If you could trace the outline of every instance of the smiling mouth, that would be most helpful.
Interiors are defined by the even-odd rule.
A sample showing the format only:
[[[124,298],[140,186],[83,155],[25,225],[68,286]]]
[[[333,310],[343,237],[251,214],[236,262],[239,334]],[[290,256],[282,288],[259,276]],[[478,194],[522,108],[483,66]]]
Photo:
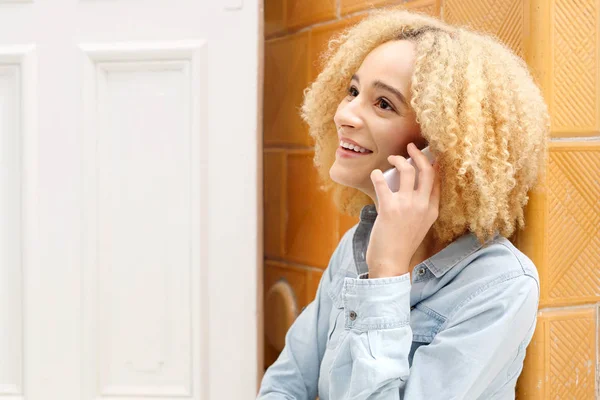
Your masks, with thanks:
[[[340,140],[340,146],[343,150],[356,153],[363,154],[368,154],[373,152],[370,150],[357,145],[346,142],[342,140],[341,142]]]

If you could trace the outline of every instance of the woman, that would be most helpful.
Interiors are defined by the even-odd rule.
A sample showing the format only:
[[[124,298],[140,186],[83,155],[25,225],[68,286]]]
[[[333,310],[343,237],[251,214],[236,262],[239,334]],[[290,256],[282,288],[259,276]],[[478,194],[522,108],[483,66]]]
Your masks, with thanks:
[[[343,236],[322,278],[315,299],[300,315],[286,335],[286,345],[277,361],[265,372],[258,398],[263,399],[428,399],[514,399],[516,382],[522,368],[525,351],[534,333],[539,296],[539,276],[533,263],[506,239],[524,226],[523,209],[546,159],[549,119],[546,105],[524,62],[493,38],[419,14],[396,10],[379,10],[331,42],[323,71],[306,92],[302,113],[316,142],[315,163],[341,211],[360,215],[360,222]],[[400,172],[400,191],[392,193],[383,178],[382,171],[394,167]],[[419,149],[429,146],[436,159],[432,166]],[[405,158],[412,157],[418,172]]]

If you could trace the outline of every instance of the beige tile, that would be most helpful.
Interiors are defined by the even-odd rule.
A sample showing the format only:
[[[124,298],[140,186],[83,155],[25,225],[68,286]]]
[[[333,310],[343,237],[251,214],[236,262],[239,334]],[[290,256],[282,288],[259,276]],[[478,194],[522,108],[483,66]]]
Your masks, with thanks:
[[[539,313],[535,334],[527,350],[523,371],[517,385],[517,398],[521,400],[530,399],[563,399],[586,400],[595,398],[595,383],[597,356],[596,347],[596,307],[580,309],[545,311]]]
[[[526,213],[526,230],[519,234],[518,245],[535,263],[540,274],[542,288],[541,299],[541,306],[553,306],[574,305],[600,301],[600,179],[598,178],[600,169],[600,142],[551,142],[546,185],[532,191]]]
[[[523,56],[525,35],[529,28],[529,21],[526,17],[528,10],[529,1],[517,0],[445,0],[443,6],[443,20],[452,24],[467,25],[476,30],[494,34],[511,48],[518,55]]]
[[[556,305],[563,304],[574,304],[600,300],[600,142],[596,143],[557,143],[552,145],[548,169],[548,185],[547,260],[546,283],[548,304]]]
[[[423,13],[427,14],[431,16],[438,17],[440,16],[440,0],[414,0],[400,5],[401,8],[405,8],[409,10]]]
[[[547,92],[552,122],[552,135],[556,137],[600,136],[600,0],[577,1],[556,0],[545,4],[550,10],[551,17],[543,21],[547,28],[548,38],[547,47],[531,45],[534,52],[546,51],[546,55],[542,54],[536,55],[544,61],[544,69],[549,77],[547,81]]]

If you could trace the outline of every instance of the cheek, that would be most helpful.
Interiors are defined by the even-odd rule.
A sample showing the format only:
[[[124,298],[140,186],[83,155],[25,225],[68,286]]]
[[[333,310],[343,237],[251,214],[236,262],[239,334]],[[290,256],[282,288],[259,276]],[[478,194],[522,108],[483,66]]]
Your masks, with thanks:
[[[420,134],[420,127],[415,121],[410,121],[404,124],[401,128],[396,128],[393,134],[390,135],[386,147],[388,154],[386,155],[399,155],[409,157],[407,149],[408,144],[413,143],[419,148],[425,147],[426,141]]]
[[[408,137],[410,138],[407,142],[407,144],[411,142],[415,143],[415,144],[419,149],[425,146],[427,142],[421,134],[421,130],[420,125],[416,122],[416,118],[413,114],[408,122],[407,120],[407,132],[409,133]]]
[[[403,156],[407,155],[407,145],[410,143],[411,139],[405,135],[399,134],[391,135],[383,144],[381,148],[381,157],[385,159],[390,155],[399,155]]]

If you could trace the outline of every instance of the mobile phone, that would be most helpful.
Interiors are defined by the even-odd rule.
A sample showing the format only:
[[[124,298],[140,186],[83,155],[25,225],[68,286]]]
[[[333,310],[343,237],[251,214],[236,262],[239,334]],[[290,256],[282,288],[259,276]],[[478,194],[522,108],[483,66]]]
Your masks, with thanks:
[[[399,190],[400,182],[400,176],[398,170],[394,167],[384,172],[383,174],[388,186],[392,192],[396,192]],[[421,150],[421,151],[427,158],[432,165],[435,159],[428,146]],[[407,161],[416,169],[415,184],[414,190],[415,188],[416,190],[418,182],[419,170],[412,159],[408,157]]]

